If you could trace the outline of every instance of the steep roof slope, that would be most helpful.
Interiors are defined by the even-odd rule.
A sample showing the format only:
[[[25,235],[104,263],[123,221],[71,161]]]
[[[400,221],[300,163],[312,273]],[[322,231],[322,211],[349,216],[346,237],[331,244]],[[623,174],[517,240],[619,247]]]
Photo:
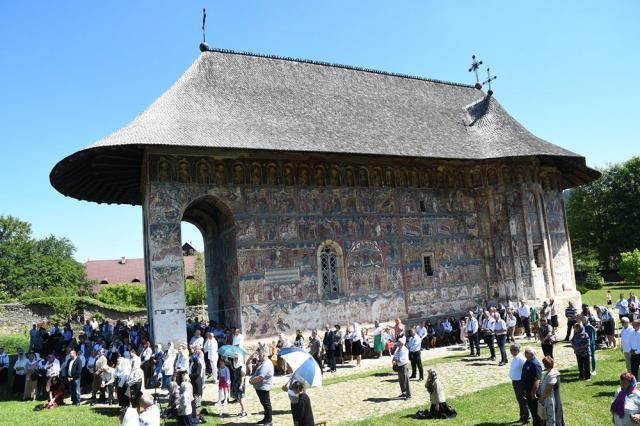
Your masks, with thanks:
[[[470,86],[324,63],[219,50],[204,51],[175,84],[129,124],[106,138],[58,163],[51,173],[52,184],[62,193],[82,199],[103,202],[140,203],[139,195],[118,194],[101,175],[102,167],[106,170],[116,161],[119,165],[119,186],[132,188],[139,184],[141,147],[152,145],[357,154],[477,160],[524,156],[560,157],[571,160],[587,177],[591,174],[581,156],[540,139],[529,132],[506,112],[495,99]],[[111,152],[102,159],[100,154],[106,150]]]

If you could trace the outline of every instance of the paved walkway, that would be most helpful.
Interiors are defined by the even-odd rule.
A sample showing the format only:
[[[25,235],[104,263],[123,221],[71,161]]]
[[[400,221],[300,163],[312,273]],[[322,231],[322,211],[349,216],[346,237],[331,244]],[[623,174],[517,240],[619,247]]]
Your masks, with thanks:
[[[381,359],[363,360],[363,365],[358,368],[352,365],[346,365],[333,374],[325,373],[325,377],[349,375],[363,371],[379,369],[383,366],[389,366],[388,372],[378,373],[366,378],[356,379],[307,390],[312,403],[316,422],[327,421],[327,425],[344,421],[361,420],[376,415],[381,415],[418,405],[427,406],[427,396],[423,382],[411,381],[413,399],[406,401],[395,398],[400,394],[397,376],[391,369],[391,357],[385,357]],[[488,351],[484,348],[482,358],[467,358],[440,363],[435,367],[445,386],[448,399],[509,381],[508,373],[509,365],[498,367],[497,362],[487,361]],[[261,407],[253,389],[249,389],[245,405],[249,416],[244,418],[236,417],[240,407],[236,404],[229,404],[224,408],[223,418],[226,423],[254,423],[262,418]],[[275,425],[288,425],[292,423],[288,396],[279,388],[287,382],[287,377],[276,377],[271,395]],[[467,350],[456,346],[423,351],[422,355],[425,372],[430,360],[446,356],[467,354]],[[574,363],[574,357],[571,348],[562,343],[555,345],[554,350],[558,363],[558,367],[563,368]],[[208,384],[205,393],[204,401],[217,401],[217,385]],[[471,376],[477,377],[472,387],[467,386],[466,379]],[[336,411],[337,405],[350,408]],[[218,407],[208,407],[218,414]]]

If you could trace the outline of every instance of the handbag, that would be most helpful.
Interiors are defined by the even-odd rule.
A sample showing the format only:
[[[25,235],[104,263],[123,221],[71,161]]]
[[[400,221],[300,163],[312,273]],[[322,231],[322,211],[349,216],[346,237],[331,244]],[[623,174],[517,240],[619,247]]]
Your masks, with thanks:
[[[400,368],[397,364],[393,364],[392,368],[394,372],[398,372],[400,369]]]
[[[547,416],[546,409],[543,403],[539,402],[538,401],[537,409],[537,413],[541,420],[545,421]]]

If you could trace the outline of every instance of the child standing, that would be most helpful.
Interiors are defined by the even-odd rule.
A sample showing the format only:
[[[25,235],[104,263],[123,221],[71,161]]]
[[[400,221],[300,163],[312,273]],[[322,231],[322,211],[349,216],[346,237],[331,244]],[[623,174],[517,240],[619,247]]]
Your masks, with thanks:
[[[230,390],[230,373],[229,369],[226,365],[223,358],[221,357],[218,362],[218,403],[220,408],[219,413],[221,418],[223,414],[223,409],[227,402],[229,398]]]
[[[607,290],[607,296],[606,294],[607,300],[607,305],[612,305],[612,300],[611,291],[609,290]]]

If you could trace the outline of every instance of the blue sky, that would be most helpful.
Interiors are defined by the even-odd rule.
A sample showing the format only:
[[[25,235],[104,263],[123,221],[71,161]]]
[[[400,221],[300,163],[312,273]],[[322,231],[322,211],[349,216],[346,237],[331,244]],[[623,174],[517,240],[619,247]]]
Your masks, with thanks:
[[[202,6],[208,9],[207,41],[213,46],[254,52],[314,59],[473,84],[473,76],[467,71],[472,54],[477,54],[499,76],[494,86],[495,95],[511,114],[539,137],[584,155],[591,166],[601,167],[640,154],[636,103],[640,95],[640,1],[598,1],[374,1],[120,1],[98,2],[76,1],[0,1],[0,181],[0,214],[10,214],[32,223],[35,236],[68,236],[77,247],[77,260],[143,256],[141,207],[100,205],[64,197],[50,186],[48,175],[55,162],[122,127],[165,91],[197,57]],[[184,240],[202,244],[194,227],[184,227]]]

